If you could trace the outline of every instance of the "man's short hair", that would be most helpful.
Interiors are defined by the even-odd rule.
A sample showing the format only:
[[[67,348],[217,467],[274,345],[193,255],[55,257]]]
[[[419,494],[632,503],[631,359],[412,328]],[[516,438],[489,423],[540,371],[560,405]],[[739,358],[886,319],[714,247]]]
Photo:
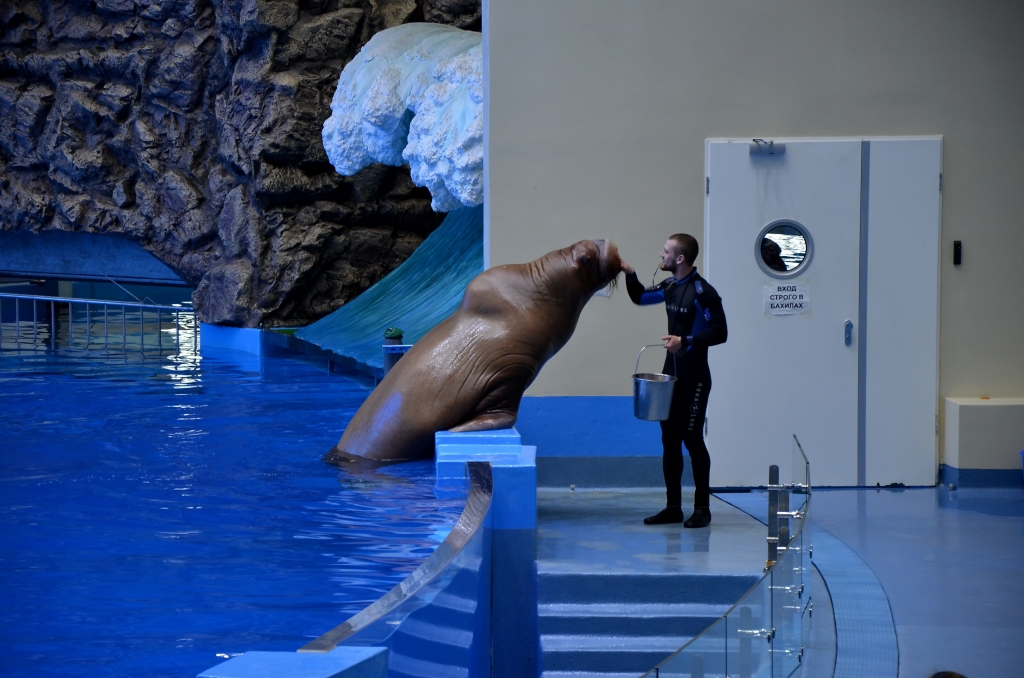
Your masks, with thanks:
[[[675,242],[678,253],[683,255],[688,265],[693,266],[699,251],[699,247],[695,238],[688,234],[678,233],[670,236],[669,240]]]

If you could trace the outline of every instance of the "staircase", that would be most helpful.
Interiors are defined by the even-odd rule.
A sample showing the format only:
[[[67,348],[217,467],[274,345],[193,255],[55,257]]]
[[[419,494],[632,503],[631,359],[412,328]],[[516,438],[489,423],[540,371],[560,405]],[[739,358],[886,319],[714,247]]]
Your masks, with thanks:
[[[538,606],[542,656],[542,674],[544,678],[634,678],[649,670],[710,625],[722,615],[759,580],[755,575],[723,575],[676,573],[572,573],[545,571],[543,562],[539,562]]]

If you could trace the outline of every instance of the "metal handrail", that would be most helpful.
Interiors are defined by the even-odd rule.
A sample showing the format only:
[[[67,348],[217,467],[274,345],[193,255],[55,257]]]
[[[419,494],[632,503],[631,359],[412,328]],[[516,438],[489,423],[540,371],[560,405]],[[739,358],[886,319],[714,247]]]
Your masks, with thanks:
[[[85,346],[88,351],[92,343],[92,314],[91,307],[98,306],[102,308],[103,318],[103,347],[109,348],[108,308],[112,306],[121,309],[121,323],[122,347],[128,347],[126,321],[128,309],[136,309],[139,317],[139,350],[145,351],[147,347],[145,342],[146,312],[155,312],[157,328],[156,337],[157,349],[163,351],[163,315],[166,311],[174,324],[175,344],[180,350],[182,319],[195,318],[195,313],[191,305],[168,305],[137,302],[88,299],[54,296],[0,293],[0,306],[5,298],[14,300],[14,322],[15,342],[20,349],[21,343],[21,301],[30,301],[32,305],[32,345],[39,343],[37,304],[41,303],[50,305],[50,344],[55,347],[57,340],[57,303],[63,303],[68,305],[68,335],[69,349],[74,339],[74,305],[85,305]],[[193,329],[193,345],[197,347],[198,333]],[[4,334],[0,325],[0,338]]]
[[[160,310],[168,310],[174,312],[189,312],[193,310],[191,306],[187,307],[183,306],[152,304],[137,302],[132,302],[109,300],[102,300],[44,296],[28,295],[5,293],[0,293],[0,298],[11,298],[23,300],[45,301],[80,304],[103,305],[121,306],[130,307],[141,307],[145,309]]]

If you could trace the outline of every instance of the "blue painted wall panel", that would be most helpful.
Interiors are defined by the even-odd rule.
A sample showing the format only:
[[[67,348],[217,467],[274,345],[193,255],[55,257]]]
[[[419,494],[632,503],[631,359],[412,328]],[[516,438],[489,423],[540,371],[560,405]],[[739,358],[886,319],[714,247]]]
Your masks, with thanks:
[[[599,457],[662,456],[659,422],[637,420],[633,414],[632,396],[526,396],[522,401],[516,426],[525,444],[537,446],[539,457]]]
[[[941,464],[939,474],[941,484],[954,484],[960,487],[1024,487],[1024,472],[1020,469],[982,469],[962,468]]]
[[[495,613],[492,620],[492,678],[516,678],[540,675],[540,643],[537,600],[538,580],[536,562],[537,529],[501,529],[492,533],[492,600]]]
[[[212,349],[228,349],[260,356],[263,352],[263,331],[255,328],[240,328],[200,323],[200,335],[201,351]]]

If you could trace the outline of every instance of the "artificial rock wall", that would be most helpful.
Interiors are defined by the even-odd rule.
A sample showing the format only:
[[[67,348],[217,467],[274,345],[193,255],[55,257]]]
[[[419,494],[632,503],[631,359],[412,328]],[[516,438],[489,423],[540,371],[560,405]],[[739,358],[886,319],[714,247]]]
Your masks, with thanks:
[[[329,163],[320,136],[341,69],[378,30],[422,20],[480,30],[480,1],[472,0],[3,0],[0,4],[0,230],[55,230],[123,234],[139,243],[196,288],[193,302],[202,321],[245,326],[303,324],[329,313],[373,284],[407,258],[444,216],[430,210],[431,195],[411,182],[408,168],[371,165],[352,177],[341,177]]]

